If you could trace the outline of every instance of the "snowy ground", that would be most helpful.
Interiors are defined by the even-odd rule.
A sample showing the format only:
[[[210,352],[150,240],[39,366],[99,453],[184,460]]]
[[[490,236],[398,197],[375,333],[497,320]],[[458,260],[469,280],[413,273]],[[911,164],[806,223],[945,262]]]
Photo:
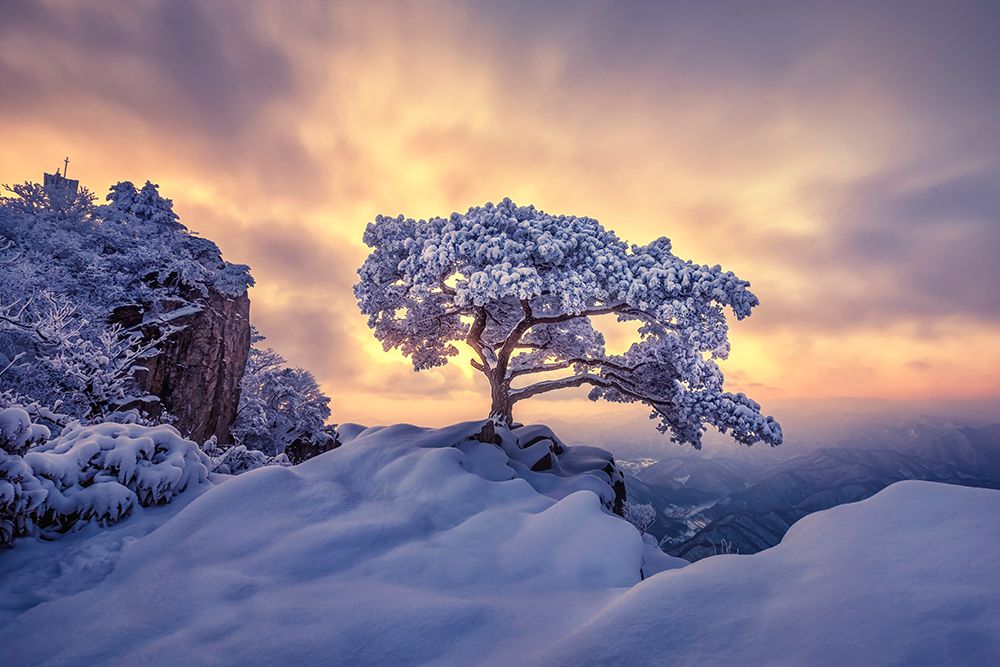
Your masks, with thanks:
[[[208,664],[499,664],[514,665],[707,664],[726,663],[791,665],[1000,664],[1000,571],[994,563],[1000,548],[1000,492],[915,482],[898,483],[867,501],[815,514],[795,525],[780,546],[753,556],[718,556],[639,580],[639,568],[649,549],[630,525],[604,512],[596,494],[586,490],[541,494],[523,479],[510,479],[492,445],[449,447],[468,425],[431,432],[404,426],[364,431],[343,447],[290,469],[268,468],[188,492],[164,508],[148,509],[110,530],[91,529],[47,544],[24,539],[0,556],[0,644],[5,664],[199,665]],[[680,564],[660,559],[658,568]]]

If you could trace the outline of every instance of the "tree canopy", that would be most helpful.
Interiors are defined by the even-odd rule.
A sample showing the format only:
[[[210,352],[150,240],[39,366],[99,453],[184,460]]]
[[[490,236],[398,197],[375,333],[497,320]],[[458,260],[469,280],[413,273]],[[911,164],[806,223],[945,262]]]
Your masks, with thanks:
[[[509,425],[515,403],[546,391],[590,385],[590,399],[649,405],[661,432],[670,433],[672,439],[698,447],[707,424],[746,444],[781,444],[781,426],[745,394],[725,392],[718,362],[729,354],[727,308],[740,321],[760,303],[745,281],[718,266],[701,266],[673,255],[670,239],[661,237],[644,246],[629,245],[592,218],[551,214],[507,200],[470,209],[465,213],[425,220],[380,216],[365,229],[364,242],[373,249],[360,270],[355,292],[359,306],[386,350],[397,348],[410,357],[416,371],[443,365],[458,352],[455,342],[464,341],[476,352],[472,364],[489,379],[492,397],[491,417]],[[638,338],[624,354],[607,354],[604,337],[590,319],[604,314],[637,325]],[[547,379],[524,383],[533,374]]]

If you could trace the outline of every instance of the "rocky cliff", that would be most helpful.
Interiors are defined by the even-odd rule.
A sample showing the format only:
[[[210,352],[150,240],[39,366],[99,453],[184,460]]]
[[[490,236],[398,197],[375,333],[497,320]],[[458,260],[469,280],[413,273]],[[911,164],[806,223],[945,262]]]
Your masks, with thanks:
[[[164,411],[176,417],[175,426],[186,436],[201,444],[214,435],[220,443],[230,442],[230,429],[235,419],[240,395],[240,383],[245,369],[250,343],[249,299],[246,292],[234,297],[210,289],[207,294],[175,304],[158,304],[157,310],[166,311],[154,318],[148,317],[149,308],[135,305],[116,310],[111,320],[127,326],[143,321],[151,328],[166,322],[183,328],[161,345],[160,353],[144,363],[146,369],[135,376],[141,390],[159,399],[159,404],[150,410],[154,414]]]

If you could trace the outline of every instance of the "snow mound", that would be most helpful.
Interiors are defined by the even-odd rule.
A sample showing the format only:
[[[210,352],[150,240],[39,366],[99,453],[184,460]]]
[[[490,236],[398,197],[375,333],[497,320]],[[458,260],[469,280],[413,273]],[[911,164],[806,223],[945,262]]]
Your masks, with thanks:
[[[751,556],[713,556],[680,570],[651,578],[632,589],[552,647],[551,664],[582,665],[744,664],[815,665],[1000,665],[1000,570],[995,563],[1000,547],[1000,491],[916,481],[897,482],[866,501],[843,505],[807,516],[791,528],[780,545]]]
[[[291,468],[269,466],[230,479],[204,493],[154,531],[123,546],[116,563],[87,591],[39,604],[17,615],[0,633],[0,642],[14,664],[206,664],[413,664],[461,656],[480,661],[484,643],[518,654],[529,646],[505,643],[512,634],[543,646],[551,632],[568,633],[567,603],[577,611],[598,608],[615,593],[637,583],[649,546],[632,526],[604,508],[596,480],[548,475],[559,480],[542,484],[543,473],[520,468],[499,445],[469,440],[483,425],[475,422],[433,431],[404,425],[355,431],[345,445]],[[655,553],[657,569],[684,562]],[[61,629],[45,640],[39,638],[42,627]],[[34,571],[14,571],[4,576],[33,578]],[[523,474],[555,496],[542,495]],[[576,463],[595,454],[591,451],[569,459]]]
[[[0,614],[0,643],[10,664],[186,665],[190,664],[301,665],[415,664],[562,665],[655,664],[996,664],[1000,656],[1000,574],[992,561],[1000,546],[1000,491],[903,482],[862,503],[814,514],[796,526],[778,548],[752,556],[720,556],[639,579],[649,545],[630,524],[609,512],[599,493],[564,478],[539,481],[544,472],[519,469],[501,444],[472,440],[482,424],[463,424],[435,431],[408,426],[341,428],[344,446],[292,467],[266,466],[211,487],[158,525],[100,545],[101,565],[93,575],[73,557],[87,559],[81,535],[47,544],[24,541],[0,557],[0,609],[12,610],[7,624]],[[41,564],[59,561],[61,569],[81,573],[73,586],[56,585]],[[41,601],[8,581],[51,592]],[[655,569],[683,564],[663,555]]]

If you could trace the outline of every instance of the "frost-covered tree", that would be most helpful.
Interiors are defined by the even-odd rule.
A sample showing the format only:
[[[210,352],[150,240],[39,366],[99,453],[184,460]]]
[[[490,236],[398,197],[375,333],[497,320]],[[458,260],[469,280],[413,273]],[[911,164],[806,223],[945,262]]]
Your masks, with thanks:
[[[656,512],[654,506],[648,503],[642,504],[637,504],[626,502],[623,509],[624,518],[640,531],[640,534],[645,534],[646,530],[652,525],[656,518]]]
[[[31,301],[8,305],[0,303],[0,331],[10,331],[22,334],[34,349],[35,369],[48,371],[55,385],[66,400],[83,406],[85,418],[99,418],[141,401],[145,398],[134,393],[134,374],[143,368],[142,361],[158,353],[158,346],[179,329],[165,325],[154,337],[146,337],[117,325],[101,327],[91,339],[84,335],[85,321],[75,317],[75,306],[43,292],[46,305],[37,316],[31,315]],[[24,353],[19,353],[2,371],[14,367]]]
[[[247,266],[225,263],[216,244],[193,235],[179,221],[170,200],[161,196],[156,185],[147,182],[140,189],[125,181],[112,186],[106,204],[98,206],[87,189],[57,193],[32,182],[6,187],[8,193],[0,201],[0,405],[20,404],[34,416],[55,424],[99,417],[139,401],[152,408],[151,397],[138,395],[133,378],[147,358],[156,354],[159,345],[179,330],[181,318],[206,307],[206,297],[211,289],[228,296],[240,296],[252,282]],[[121,312],[136,313],[127,323],[116,316]]]
[[[629,245],[591,218],[550,215],[531,206],[519,207],[508,199],[444,218],[421,220],[380,216],[365,229],[364,242],[373,249],[361,269],[355,291],[360,308],[386,350],[397,348],[411,358],[416,371],[443,365],[459,352],[454,343],[464,340],[474,352],[473,366],[487,377],[491,390],[491,417],[506,425],[513,422],[512,410],[519,401],[551,391],[590,385],[590,398],[649,405],[661,431],[671,433],[672,439],[699,447],[703,430],[710,424],[744,444],[782,442],[781,426],[746,395],[726,392],[717,362],[729,354],[725,308],[743,320],[759,302],[746,281],[720,268],[698,265],[673,255],[670,241],[662,237],[645,246]],[[636,327],[638,340],[623,354],[607,354],[603,337],[590,318],[607,314]]]
[[[296,458],[308,458],[308,449],[318,454],[335,446],[335,438],[323,427],[330,415],[329,398],[323,394],[314,376],[307,370],[289,366],[282,356],[270,348],[261,349],[253,346],[250,351],[245,372],[241,384],[241,393],[237,417],[231,432],[237,444],[273,456],[284,453],[294,443],[301,445],[296,447]],[[256,336],[256,343],[264,339]]]

